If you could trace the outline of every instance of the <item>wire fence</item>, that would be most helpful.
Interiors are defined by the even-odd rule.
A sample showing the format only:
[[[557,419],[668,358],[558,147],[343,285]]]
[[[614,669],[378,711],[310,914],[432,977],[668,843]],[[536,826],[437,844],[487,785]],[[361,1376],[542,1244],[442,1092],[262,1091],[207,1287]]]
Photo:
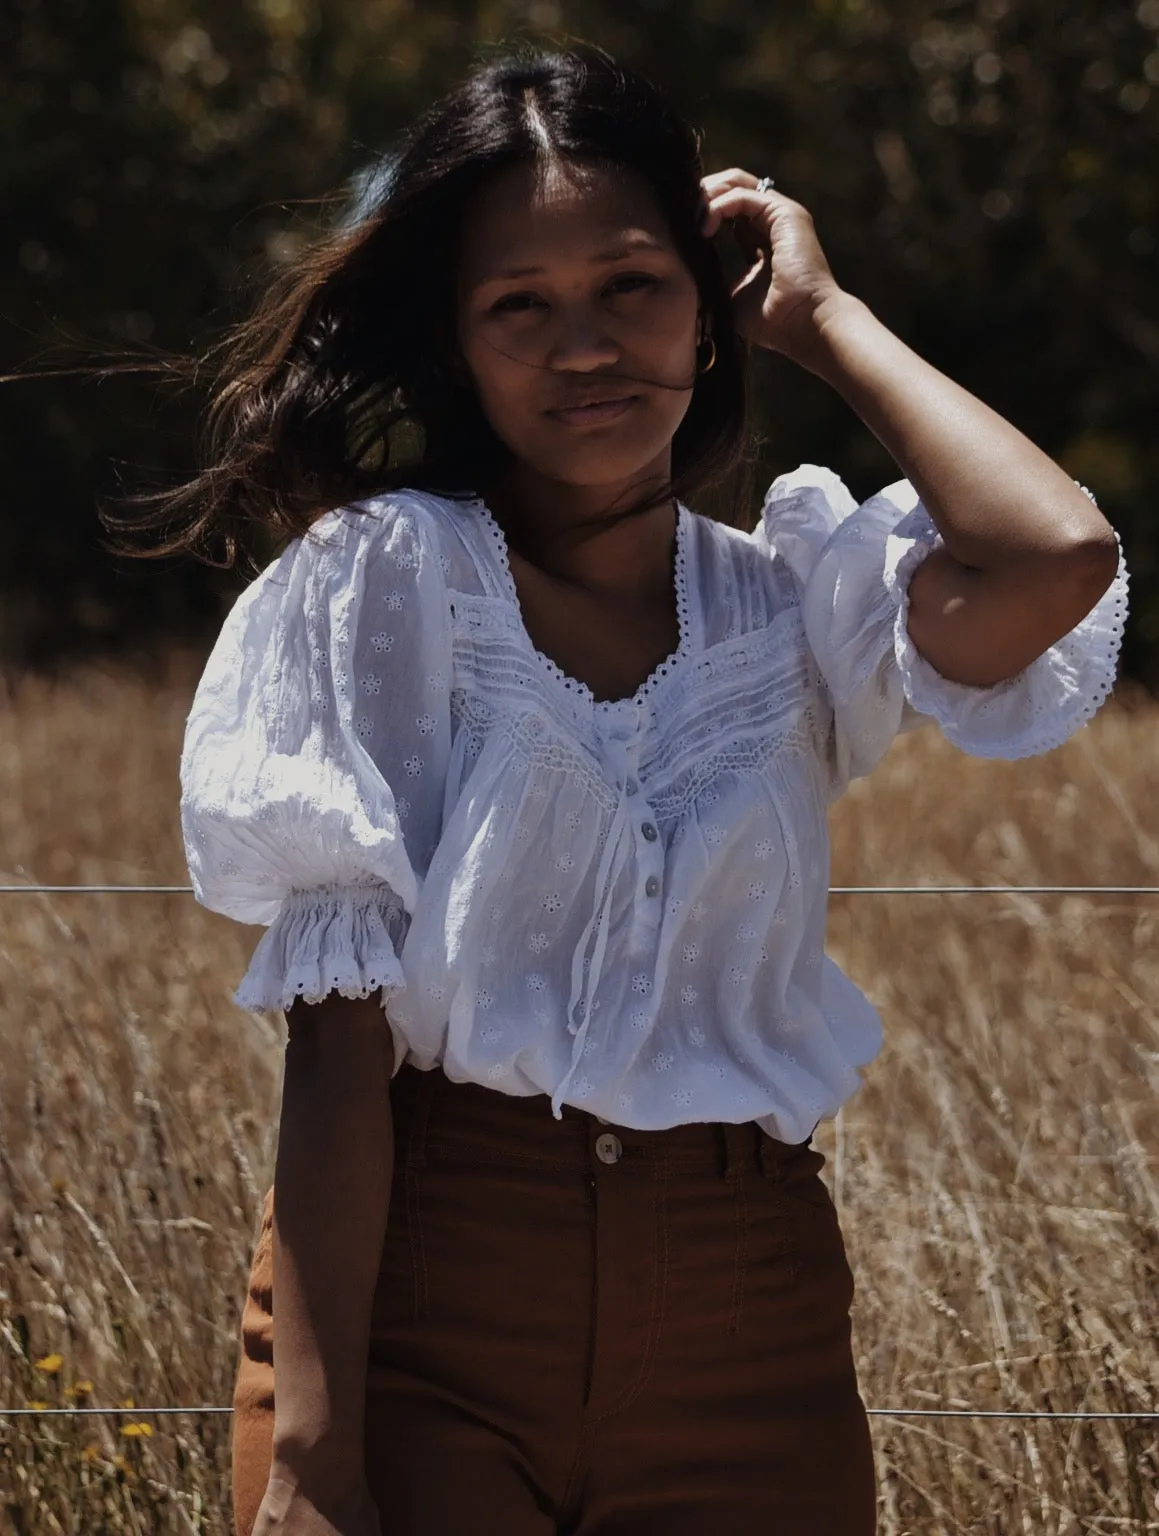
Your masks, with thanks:
[[[884,896],[944,895],[1159,896],[1159,886],[1058,885],[921,885],[830,886],[829,895]],[[998,1410],[883,1407],[866,1409],[868,1416],[902,1419],[1031,1420],[1082,1422],[1101,1421],[1138,1422],[1159,1421],[1159,1411]],[[189,1406],[130,1407],[0,1408],[0,1419],[108,1415],[124,1417],[233,1414],[233,1406],[197,1405]],[[25,883],[0,885],[0,895],[124,894],[193,895],[192,885],[82,885],[78,884],[58,885]]]
[[[930,1409],[890,1408],[866,1408],[867,1415],[897,1418],[924,1418],[1087,1421],[1092,1420],[1132,1421],[1159,1420],[1159,1411],[1091,1411]],[[138,1419],[144,1415],[198,1415],[233,1414],[233,1406],[194,1405],[189,1407],[173,1406],[118,1408],[102,1407],[0,1409],[0,1418],[111,1415]]]
[[[1159,886],[1059,885],[923,885],[829,886],[829,895],[1126,895],[1159,896]],[[193,894],[193,887],[186,885],[87,885],[9,884],[0,886],[0,895],[33,894]]]

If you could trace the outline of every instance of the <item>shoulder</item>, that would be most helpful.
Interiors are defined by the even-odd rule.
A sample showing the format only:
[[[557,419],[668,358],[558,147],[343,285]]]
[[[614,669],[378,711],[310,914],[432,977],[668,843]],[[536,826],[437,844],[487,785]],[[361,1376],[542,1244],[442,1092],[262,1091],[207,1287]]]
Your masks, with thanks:
[[[351,552],[359,550],[396,549],[430,547],[436,539],[440,520],[439,499],[422,492],[407,488],[380,493],[356,502],[347,503],[322,513],[297,543],[304,547]]]
[[[858,502],[838,473],[824,466],[805,462],[775,478],[765,492],[754,529],[746,532],[700,515],[694,515],[703,600],[710,610],[721,601],[735,610],[732,624],[746,630],[763,628],[788,608],[796,607],[810,578],[838,531],[844,529],[846,537],[856,541],[863,531]],[[891,487],[873,500],[889,508],[895,522],[900,509],[894,498],[902,487]]]
[[[722,557],[758,567],[777,551],[778,535],[807,532],[814,538],[826,538],[857,509],[857,502],[839,475],[824,466],[804,463],[792,471],[777,476],[766,490],[752,531],[745,531],[697,514],[701,543]]]
[[[454,498],[412,488],[401,488],[337,507],[319,516],[307,532],[286,549],[283,559],[293,551],[331,572],[353,574],[356,570],[381,567],[425,586],[432,579],[442,584],[463,560],[466,541],[464,524],[473,517],[475,503],[467,498]]]
[[[788,608],[796,606],[796,594],[783,563],[757,541],[757,535],[693,512],[691,520],[693,556],[686,571],[688,599],[699,611],[704,643],[709,646],[767,629]]]

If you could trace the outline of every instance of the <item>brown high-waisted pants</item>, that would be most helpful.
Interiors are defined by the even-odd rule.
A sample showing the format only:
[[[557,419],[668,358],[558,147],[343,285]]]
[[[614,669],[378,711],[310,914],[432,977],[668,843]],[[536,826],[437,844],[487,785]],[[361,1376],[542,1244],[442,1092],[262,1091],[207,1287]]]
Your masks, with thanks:
[[[388,1536],[873,1536],[875,1493],[871,1446],[851,1356],[849,1308],[854,1288],[833,1206],[818,1173],[824,1159],[808,1142],[794,1147],[772,1140],[754,1125],[693,1124],[662,1131],[624,1130],[569,1106],[557,1122],[545,1097],[516,1097],[403,1066],[391,1086],[396,1142],[394,1183],[372,1320],[365,1424],[367,1475]],[[234,1399],[233,1496],[238,1536],[249,1536],[270,1467],[274,1401],[271,1191],[267,1195],[241,1327],[242,1352]]]

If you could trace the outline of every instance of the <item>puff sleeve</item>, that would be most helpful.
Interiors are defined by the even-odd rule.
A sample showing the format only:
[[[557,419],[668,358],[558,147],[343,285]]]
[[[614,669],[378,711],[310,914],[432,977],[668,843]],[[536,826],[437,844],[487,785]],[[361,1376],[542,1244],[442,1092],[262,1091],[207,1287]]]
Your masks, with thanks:
[[[261,573],[231,608],[198,685],[187,720],[180,768],[182,832],[195,895],[202,904],[242,922],[268,925],[233,1000],[251,1011],[286,1009],[298,995],[315,1002],[331,991],[362,998],[381,988],[383,1004],[405,985],[398,955],[439,830],[449,738],[450,631],[448,602],[438,554],[414,507],[391,499],[326,514]]]
[[[908,633],[908,586],[914,570],[941,541],[936,527],[909,481],[898,481],[859,506],[838,476],[819,466],[805,465],[773,482],[767,494],[755,539],[787,562],[798,590],[806,637],[834,712],[834,791],[876,765],[897,733],[931,719],[957,747],[976,756],[1013,759],[1053,750],[1093,716],[1113,687],[1127,609],[1127,574],[1122,552],[1113,584],[1077,626],[1019,674],[991,687],[972,687],[943,678],[917,651]]]

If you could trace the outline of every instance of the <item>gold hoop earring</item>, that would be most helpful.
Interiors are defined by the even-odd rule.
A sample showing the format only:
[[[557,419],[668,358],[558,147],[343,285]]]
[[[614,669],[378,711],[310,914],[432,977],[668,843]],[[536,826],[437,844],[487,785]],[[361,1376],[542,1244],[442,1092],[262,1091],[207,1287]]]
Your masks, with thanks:
[[[716,361],[717,351],[714,337],[708,336],[698,346],[698,374],[704,374],[711,370]],[[707,361],[701,363],[699,355],[704,346],[710,348]]]

